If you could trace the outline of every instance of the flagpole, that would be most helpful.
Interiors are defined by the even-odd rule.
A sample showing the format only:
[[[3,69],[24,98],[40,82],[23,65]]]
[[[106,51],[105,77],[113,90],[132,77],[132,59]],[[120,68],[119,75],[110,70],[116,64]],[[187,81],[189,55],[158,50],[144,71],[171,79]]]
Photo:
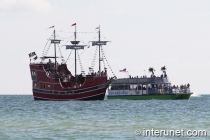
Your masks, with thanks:
[[[129,78],[129,72],[127,70],[126,73],[127,78]]]

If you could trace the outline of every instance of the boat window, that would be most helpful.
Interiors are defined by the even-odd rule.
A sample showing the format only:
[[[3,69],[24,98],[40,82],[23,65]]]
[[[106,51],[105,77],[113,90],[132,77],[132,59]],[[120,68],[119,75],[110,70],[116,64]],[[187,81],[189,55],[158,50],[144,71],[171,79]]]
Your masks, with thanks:
[[[138,90],[142,90],[142,86],[140,85],[138,85]]]
[[[50,88],[50,85],[48,85],[48,88]]]
[[[137,85],[130,85],[130,90],[137,90],[138,86],[137,88]]]
[[[34,88],[39,88],[39,83],[35,82],[34,84]]]
[[[127,85],[123,85],[123,90],[128,90],[129,88],[129,86]]]
[[[43,87],[46,88],[46,84],[44,84]]]
[[[32,76],[36,76],[36,71],[35,70],[31,70],[31,74]]]
[[[146,85],[143,85],[143,90],[146,90]]]
[[[139,89],[138,88],[138,85],[134,85],[135,90]]]
[[[115,86],[111,86],[111,90],[115,90]]]

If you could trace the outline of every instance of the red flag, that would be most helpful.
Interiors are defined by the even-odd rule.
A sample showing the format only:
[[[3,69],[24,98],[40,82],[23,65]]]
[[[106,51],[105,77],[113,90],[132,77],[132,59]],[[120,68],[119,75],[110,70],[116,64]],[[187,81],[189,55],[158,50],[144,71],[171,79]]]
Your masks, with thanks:
[[[53,28],[55,27],[53,26],[52,26],[47,29]]]
[[[75,23],[70,26],[76,26],[76,23]]]

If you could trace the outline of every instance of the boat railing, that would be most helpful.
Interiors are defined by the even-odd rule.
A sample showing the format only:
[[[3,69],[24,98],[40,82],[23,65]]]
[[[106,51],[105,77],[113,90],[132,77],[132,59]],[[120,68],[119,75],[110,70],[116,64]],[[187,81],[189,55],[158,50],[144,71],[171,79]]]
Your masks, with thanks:
[[[151,77],[150,79],[149,77],[149,82],[154,83],[168,83],[169,82],[169,78],[167,77]]]
[[[182,89],[173,89],[173,93],[190,93],[190,88],[184,88]]]
[[[148,89],[148,94],[172,94],[172,92],[173,94],[172,89],[162,89],[150,88],[152,89]]]
[[[123,84],[139,84],[154,83],[169,83],[169,78],[167,77],[152,77],[148,78],[128,78],[120,79],[116,79],[112,81],[112,84],[120,84],[118,85]]]
[[[29,64],[48,64],[48,62],[32,62]]]
[[[177,88],[176,89],[170,88],[161,88],[159,89],[155,88],[151,88],[149,89],[148,90],[148,94],[173,94],[186,93],[190,93],[190,88],[185,88],[181,89]]]

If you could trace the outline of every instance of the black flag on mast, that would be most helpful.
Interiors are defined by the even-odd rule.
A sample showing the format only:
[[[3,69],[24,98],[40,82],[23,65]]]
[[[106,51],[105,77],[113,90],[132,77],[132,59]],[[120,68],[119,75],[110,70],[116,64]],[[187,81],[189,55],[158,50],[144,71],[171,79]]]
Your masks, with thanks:
[[[29,58],[33,57],[34,62],[37,58],[38,58],[35,52],[31,52],[30,54],[29,52]],[[35,57],[34,58],[34,56],[35,56]]]
[[[37,54],[35,52],[31,52],[30,54],[29,52],[29,58],[33,57],[33,56]]]
[[[34,61],[39,57],[36,56],[32,59],[34,59]]]

